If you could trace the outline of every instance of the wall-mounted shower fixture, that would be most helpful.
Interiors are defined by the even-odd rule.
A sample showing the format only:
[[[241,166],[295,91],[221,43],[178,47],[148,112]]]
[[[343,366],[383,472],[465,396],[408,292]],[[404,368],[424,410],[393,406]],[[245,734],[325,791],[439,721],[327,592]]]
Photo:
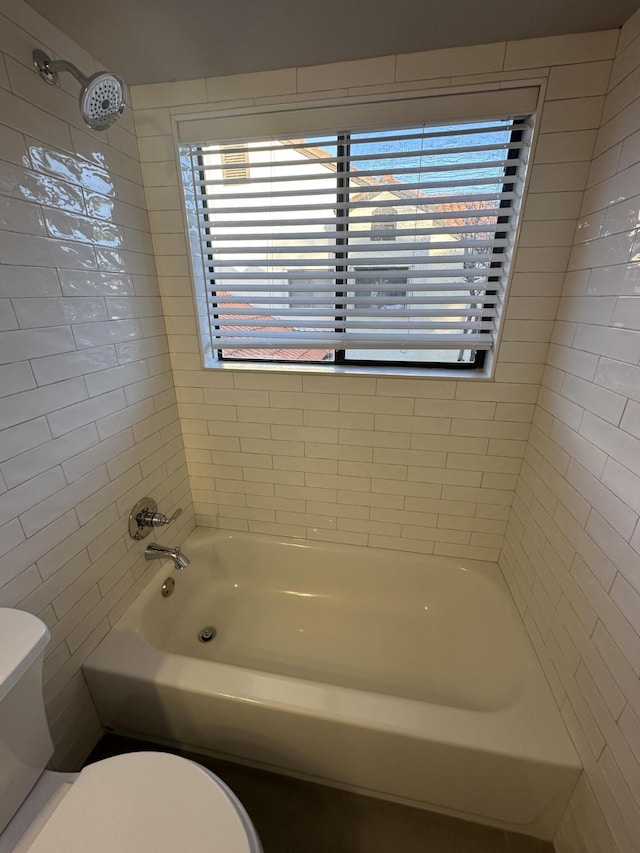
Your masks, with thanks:
[[[79,102],[82,117],[89,128],[96,130],[105,130],[114,124],[122,114],[126,106],[127,90],[125,83],[120,77],[109,72],[98,72],[87,78],[77,67],[67,60],[52,60],[40,49],[33,51],[33,60],[42,78],[51,85],[57,84],[58,72],[68,71],[79,81],[82,87]]]
[[[153,528],[167,525],[177,518],[182,512],[182,508],[178,508],[170,518],[158,512],[157,502],[152,498],[145,497],[136,503],[130,514],[128,528],[130,537],[138,541],[145,538]]]

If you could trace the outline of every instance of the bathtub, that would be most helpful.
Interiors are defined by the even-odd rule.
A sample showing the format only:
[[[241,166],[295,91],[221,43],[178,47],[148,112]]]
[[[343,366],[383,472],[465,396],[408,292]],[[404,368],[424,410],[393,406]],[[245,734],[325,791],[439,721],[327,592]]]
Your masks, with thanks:
[[[199,529],[187,537],[183,549],[193,562],[182,572],[163,562],[142,593],[84,664],[85,675],[104,726],[114,731],[178,745],[284,773],[548,839],[552,837],[582,768],[496,564],[470,561],[466,565],[440,557]],[[164,598],[160,590],[166,577],[175,579],[174,593]],[[215,628],[215,638],[205,643],[199,639],[203,628]]]

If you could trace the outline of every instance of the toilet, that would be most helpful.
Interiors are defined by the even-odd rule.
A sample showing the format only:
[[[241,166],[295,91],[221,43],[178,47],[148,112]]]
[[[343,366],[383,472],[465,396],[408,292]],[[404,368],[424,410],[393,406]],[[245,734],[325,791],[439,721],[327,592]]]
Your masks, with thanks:
[[[138,752],[116,756],[91,764],[78,773],[61,773],[44,770],[54,750],[45,715],[42,687],[42,661],[50,633],[43,622],[29,613],[0,607],[0,853],[31,851],[38,853],[115,853],[165,853],[205,851],[224,853],[262,853],[260,841],[243,806],[229,788],[211,772],[192,761],[163,752]]]

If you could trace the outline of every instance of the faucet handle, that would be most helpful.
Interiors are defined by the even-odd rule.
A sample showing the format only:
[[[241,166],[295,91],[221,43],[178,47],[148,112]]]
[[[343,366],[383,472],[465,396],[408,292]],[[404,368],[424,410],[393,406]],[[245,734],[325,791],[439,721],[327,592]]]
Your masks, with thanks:
[[[129,533],[132,538],[136,540],[140,540],[146,537],[154,527],[159,527],[169,524],[179,516],[182,512],[182,508],[178,508],[170,518],[158,511],[157,503],[152,498],[146,497],[137,502],[131,512],[129,518]]]
[[[162,513],[157,512],[153,512],[148,509],[144,509],[138,514],[137,519],[138,523],[144,526],[158,527],[169,524],[179,516],[182,512],[182,508],[178,508],[171,517],[168,517]]]

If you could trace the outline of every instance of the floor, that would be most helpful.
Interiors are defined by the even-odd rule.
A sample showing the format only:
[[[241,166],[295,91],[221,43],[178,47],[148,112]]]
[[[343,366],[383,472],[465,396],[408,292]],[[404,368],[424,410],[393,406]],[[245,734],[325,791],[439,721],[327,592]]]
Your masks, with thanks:
[[[206,766],[223,779],[244,804],[261,839],[265,853],[401,853],[529,853],[553,853],[553,845],[523,836],[454,819],[417,809],[363,796],[196,754],[180,752]],[[108,734],[100,742],[89,757],[87,764],[114,755],[137,750],[158,749],[158,745]]]

